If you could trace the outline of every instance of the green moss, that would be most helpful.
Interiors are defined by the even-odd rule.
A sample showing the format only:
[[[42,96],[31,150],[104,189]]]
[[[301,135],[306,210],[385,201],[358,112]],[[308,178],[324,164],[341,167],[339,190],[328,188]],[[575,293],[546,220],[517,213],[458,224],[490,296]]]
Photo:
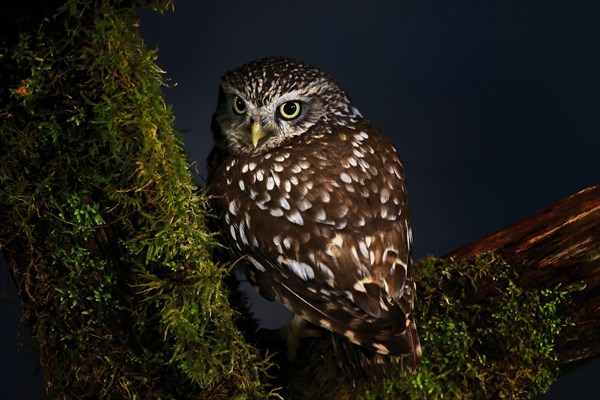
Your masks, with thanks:
[[[162,83],[155,52],[145,50],[136,30],[135,1],[68,1],[38,28],[21,34],[16,46],[1,48],[0,129],[0,217],[3,227],[0,233],[0,245],[9,260],[25,307],[25,316],[32,327],[51,396],[70,398],[266,398],[270,391],[261,383],[271,363],[247,344],[234,325],[235,314],[229,306],[223,280],[229,270],[211,261],[210,253],[215,243],[206,226],[206,198],[196,189],[182,149],[182,139],[173,129],[173,116],[160,95]],[[166,10],[171,1],[152,1],[154,5]]]
[[[405,376],[384,386],[383,391],[401,394],[409,399],[428,399],[432,398],[469,399],[475,396],[489,398],[528,398],[534,394],[547,390],[558,374],[558,362],[554,346],[558,334],[569,322],[558,315],[558,307],[565,299],[567,292],[558,288],[551,290],[525,290],[515,284],[520,267],[509,265],[501,257],[489,252],[474,259],[455,259],[443,260],[432,258],[421,261],[416,267],[419,290],[416,314],[423,348],[423,359],[417,374]]]

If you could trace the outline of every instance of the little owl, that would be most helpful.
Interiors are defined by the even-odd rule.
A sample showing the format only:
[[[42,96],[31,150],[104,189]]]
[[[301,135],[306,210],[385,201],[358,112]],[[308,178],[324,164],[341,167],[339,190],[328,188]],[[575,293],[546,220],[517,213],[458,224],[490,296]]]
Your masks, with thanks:
[[[214,211],[226,242],[233,254],[249,261],[246,271],[249,280],[266,299],[280,301],[295,314],[290,327],[306,321],[331,331],[337,355],[344,370],[352,377],[382,375],[396,361],[410,370],[416,369],[421,353],[416,326],[412,314],[415,292],[411,254],[412,238],[403,168],[395,148],[385,136],[363,117],[347,95],[334,80],[323,72],[302,62],[285,58],[268,58],[248,63],[224,75],[221,82],[217,108],[213,118],[214,147],[209,159],[208,192],[213,195]],[[294,354],[293,340],[288,337],[288,355]],[[291,333],[299,329],[287,329]]]

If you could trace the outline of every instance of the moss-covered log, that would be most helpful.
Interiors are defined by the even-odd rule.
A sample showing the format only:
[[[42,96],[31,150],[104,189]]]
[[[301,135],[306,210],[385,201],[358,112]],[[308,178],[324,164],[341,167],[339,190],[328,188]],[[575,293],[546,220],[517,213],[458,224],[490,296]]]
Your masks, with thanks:
[[[26,322],[31,325],[51,398],[239,398],[260,399],[269,397],[271,386],[281,386],[284,398],[521,398],[546,389],[561,370],[598,355],[598,307],[600,192],[598,187],[580,193],[524,221],[441,259],[419,260],[416,270],[419,289],[416,313],[425,355],[419,372],[413,375],[401,374],[376,384],[350,383],[338,369],[328,337],[304,340],[300,358],[291,366],[281,360],[279,369],[271,369],[265,350],[278,349],[271,337],[265,345],[250,332],[240,333],[242,307],[231,309],[225,279],[229,269],[213,261],[215,242],[206,225],[206,200],[194,185],[182,149],[181,139],[173,130],[172,115],[162,100],[160,71],[136,32],[135,6],[144,1],[114,1],[53,0],[40,9],[25,2],[0,25],[0,157],[0,243],[23,302]],[[165,10],[171,2],[155,0],[151,4]]]
[[[51,398],[177,399],[190,398],[265,398],[269,392],[260,381],[270,364],[238,332],[222,281],[228,270],[211,261],[210,252],[215,244],[205,225],[205,198],[197,190],[183,152],[181,138],[173,129],[173,116],[161,97],[161,72],[155,64],[155,53],[146,50],[137,32],[136,5],[142,1],[48,1],[40,16],[35,1],[10,6],[3,18],[16,18],[1,26],[0,71],[0,244],[23,302],[25,321],[30,325]],[[171,1],[152,1],[156,7],[167,8]]]

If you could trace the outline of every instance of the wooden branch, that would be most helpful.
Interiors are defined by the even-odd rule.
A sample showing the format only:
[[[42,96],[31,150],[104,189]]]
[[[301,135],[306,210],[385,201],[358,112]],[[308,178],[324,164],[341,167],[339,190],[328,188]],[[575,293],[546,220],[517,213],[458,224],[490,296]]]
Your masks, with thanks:
[[[495,233],[450,253],[447,257],[469,257],[489,251],[494,251],[504,256],[512,264],[525,266],[516,284],[525,288],[554,288],[560,284],[563,288],[575,284],[581,284],[583,290],[575,291],[571,301],[564,313],[570,315],[575,325],[564,330],[559,337],[557,349],[562,371],[566,371],[585,361],[598,357],[600,353],[600,185],[581,191],[525,219]]]

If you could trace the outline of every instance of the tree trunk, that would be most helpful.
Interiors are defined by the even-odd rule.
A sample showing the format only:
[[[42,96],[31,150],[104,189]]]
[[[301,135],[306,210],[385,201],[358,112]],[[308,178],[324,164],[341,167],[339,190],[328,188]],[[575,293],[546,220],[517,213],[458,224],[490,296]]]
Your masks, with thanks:
[[[206,225],[206,200],[194,183],[180,136],[173,128],[173,116],[162,98],[160,69],[155,65],[155,52],[146,50],[137,30],[136,5],[152,4],[165,11],[173,0],[51,0],[38,7],[37,1],[12,2],[0,12],[0,245],[23,303],[24,321],[30,326],[46,381],[46,391],[51,398],[173,399],[266,398],[270,391],[262,382],[270,363],[240,335],[222,282],[229,270],[211,261],[211,250],[216,244]]]

